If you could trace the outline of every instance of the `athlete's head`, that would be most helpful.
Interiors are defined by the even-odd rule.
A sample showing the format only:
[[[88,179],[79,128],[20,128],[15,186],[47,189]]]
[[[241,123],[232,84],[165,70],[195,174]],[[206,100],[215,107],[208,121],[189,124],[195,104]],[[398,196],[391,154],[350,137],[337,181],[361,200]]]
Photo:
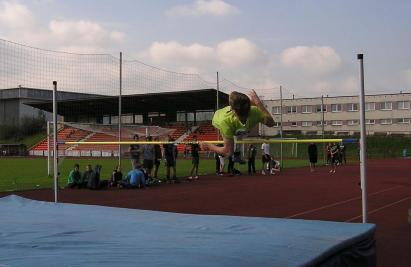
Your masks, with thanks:
[[[251,105],[251,103],[249,97],[245,94],[234,91],[230,94],[229,99],[229,104],[231,108],[243,124],[247,121],[247,120]]]

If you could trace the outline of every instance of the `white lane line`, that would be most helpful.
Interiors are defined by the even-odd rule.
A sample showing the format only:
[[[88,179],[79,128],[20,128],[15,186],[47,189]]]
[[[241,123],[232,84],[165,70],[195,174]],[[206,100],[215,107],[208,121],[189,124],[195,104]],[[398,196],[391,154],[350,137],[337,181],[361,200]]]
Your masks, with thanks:
[[[314,212],[332,207],[333,207],[347,203],[352,201],[359,200],[362,198],[360,197],[357,197],[349,199],[343,201],[337,202],[317,208],[301,212],[284,218],[288,219],[296,217]],[[371,194],[368,195],[371,196],[372,196],[389,191],[398,188],[399,188],[404,186],[395,186],[384,190],[378,191]]]
[[[409,196],[402,199],[392,203],[386,205],[381,207],[368,212],[368,215],[375,213],[384,209],[388,208],[405,201],[409,199],[411,199],[411,196]],[[361,216],[363,215],[358,215],[360,216],[357,216],[345,221],[346,222],[350,222],[363,217]]]

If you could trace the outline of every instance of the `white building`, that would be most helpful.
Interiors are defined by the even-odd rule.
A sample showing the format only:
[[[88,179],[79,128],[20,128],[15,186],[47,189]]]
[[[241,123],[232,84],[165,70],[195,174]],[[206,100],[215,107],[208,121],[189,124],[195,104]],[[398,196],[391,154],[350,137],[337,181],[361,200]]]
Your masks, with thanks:
[[[276,122],[276,126],[271,128],[263,126],[260,130],[263,135],[278,135],[280,131],[281,112],[282,113],[283,129],[283,133],[322,134],[323,128],[322,123],[324,120],[324,130],[326,134],[345,135],[351,135],[359,133],[360,129],[359,121],[360,117],[358,96],[340,96],[336,97],[284,99],[282,108],[279,100],[268,100],[264,102]],[[392,134],[411,135],[411,111],[410,107],[411,99],[411,93],[399,93],[393,94],[367,95],[365,99],[366,103],[366,127],[368,135],[379,134],[389,135]],[[322,101],[324,105],[324,112],[322,112]]]

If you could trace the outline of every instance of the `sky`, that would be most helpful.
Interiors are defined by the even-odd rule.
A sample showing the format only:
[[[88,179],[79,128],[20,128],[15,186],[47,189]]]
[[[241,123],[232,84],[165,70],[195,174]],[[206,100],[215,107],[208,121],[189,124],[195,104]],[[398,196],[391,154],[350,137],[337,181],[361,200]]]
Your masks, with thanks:
[[[87,0],[0,0],[0,38],[40,48],[77,53],[106,53],[118,56],[120,50],[128,57],[164,69],[176,72],[198,74],[206,80],[215,81],[217,70],[222,79],[226,79],[242,87],[259,89],[260,94],[274,95],[280,85],[288,92],[300,97],[308,97],[324,95],[356,95],[359,91],[359,65],[356,54],[364,53],[366,93],[384,93],[411,92],[411,1],[349,0],[273,1],[255,0],[169,0],[165,1],[133,0]]]

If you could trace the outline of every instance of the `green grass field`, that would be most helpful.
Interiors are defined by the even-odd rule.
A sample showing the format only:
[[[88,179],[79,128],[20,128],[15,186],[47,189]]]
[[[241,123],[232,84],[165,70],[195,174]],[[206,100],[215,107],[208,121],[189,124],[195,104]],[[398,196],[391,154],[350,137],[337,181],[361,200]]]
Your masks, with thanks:
[[[53,178],[47,175],[47,158],[0,158],[0,191],[13,191],[40,188],[50,188],[53,184]],[[63,187],[66,185],[68,175],[74,164],[78,163],[82,172],[89,163],[93,165],[99,164],[103,166],[101,179],[109,179],[112,171],[115,167],[117,163],[117,159],[76,159],[64,158],[60,165],[60,174],[59,185]],[[191,160],[181,159],[177,161],[177,176],[183,178],[188,177],[191,167]],[[200,175],[211,174],[215,173],[215,159],[201,159],[199,171]],[[308,161],[300,159],[287,159],[282,162],[286,168],[291,168],[308,166]],[[131,167],[131,163],[128,159],[124,159],[122,164],[123,166],[123,174],[127,173]],[[241,165],[236,163],[236,168],[243,173],[247,173],[247,164]],[[165,176],[164,165],[163,161],[160,166],[159,177],[164,178]],[[256,165],[257,170],[261,170],[261,161],[257,160]],[[226,169],[228,162],[226,159]]]

